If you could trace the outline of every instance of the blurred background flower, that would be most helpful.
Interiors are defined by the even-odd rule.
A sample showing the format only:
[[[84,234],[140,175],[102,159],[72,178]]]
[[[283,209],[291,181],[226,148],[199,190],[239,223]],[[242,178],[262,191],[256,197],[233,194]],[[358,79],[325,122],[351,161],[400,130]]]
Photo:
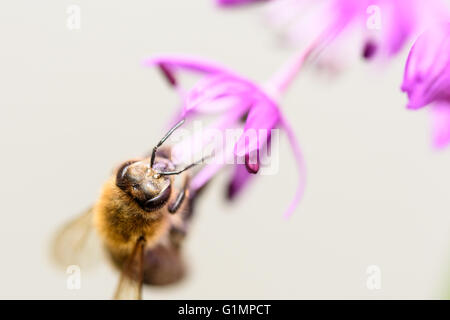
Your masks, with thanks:
[[[407,108],[415,110],[428,106],[431,110],[432,120],[432,131],[433,143],[435,147],[440,148],[447,146],[450,142],[450,23],[446,23],[428,30],[419,37],[410,51],[405,68],[402,90],[408,94],[408,101]]]
[[[444,21],[450,17],[448,9],[441,0],[272,0],[267,3],[266,13],[269,24],[275,28],[281,36],[283,43],[302,47],[318,41],[315,53],[319,54],[324,48],[336,45],[339,51],[354,49],[365,59],[371,59],[377,57],[389,58],[398,53],[409,41],[414,39],[421,31],[440,21]],[[258,3],[262,1],[229,1],[217,0],[217,5],[228,8],[250,3]],[[338,53],[332,49],[332,52],[324,52],[324,58],[329,64]]]

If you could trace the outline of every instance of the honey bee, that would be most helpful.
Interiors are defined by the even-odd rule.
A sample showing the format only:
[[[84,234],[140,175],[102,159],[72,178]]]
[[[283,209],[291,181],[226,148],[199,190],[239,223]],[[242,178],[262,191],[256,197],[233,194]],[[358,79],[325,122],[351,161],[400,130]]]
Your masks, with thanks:
[[[58,233],[54,242],[54,253],[59,263],[72,264],[81,258],[80,251],[92,229],[96,230],[110,259],[121,271],[119,283],[114,296],[115,299],[142,299],[142,284],[165,285],[177,282],[183,277],[185,270],[180,251],[192,213],[193,196],[189,189],[189,175],[187,170],[204,161],[205,158],[178,170],[171,159],[171,151],[169,147],[162,147],[163,144],[177,128],[183,124],[184,119],[172,127],[153,149],[149,157],[127,161],[120,165],[104,185],[96,203],[82,215],[70,223]],[[181,186],[176,187],[175,180],[177,176],[182,178]]]

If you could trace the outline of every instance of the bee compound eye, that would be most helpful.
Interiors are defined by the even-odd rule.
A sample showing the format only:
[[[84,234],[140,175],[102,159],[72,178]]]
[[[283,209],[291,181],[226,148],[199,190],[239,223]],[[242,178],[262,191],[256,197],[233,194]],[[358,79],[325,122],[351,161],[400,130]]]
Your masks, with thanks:
[[[157,195],[154,197],[146,201],[144,205],[144,209],[147,211],[151,211],[159,208],[165,204],[168,201],[171,194],[171,187],[170,185],[167,187]]]
[[[124,189],[125,189],[128,184],[128,180],[126,175],[128,167],[133,163],[137,162],[135,161],[127,161],[120,166],[117,172],[116,179],[116,184],[119,188]]]

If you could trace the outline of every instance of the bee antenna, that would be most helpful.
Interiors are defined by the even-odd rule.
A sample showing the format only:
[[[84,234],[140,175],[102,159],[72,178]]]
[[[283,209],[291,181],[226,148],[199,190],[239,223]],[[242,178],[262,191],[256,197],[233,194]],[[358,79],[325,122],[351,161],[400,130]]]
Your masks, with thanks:
[[[194,162],[182,169],[173,171],[161,172],[156,172],[160,175],[166,176],[171,175],[176,175],[180,174],[185,171],[186,171],[195,166],[201,164],[207,159],[212,157],[213,156],[212,154],[205,157],[204,157],[198,161]]]
[[[163,137],[153,149],[152,152],[150,163],[150,168],[152,168],[155,160],[157,150],[171,135],[171,134],[185,122],[185,119],[182,119],[172,127]]]

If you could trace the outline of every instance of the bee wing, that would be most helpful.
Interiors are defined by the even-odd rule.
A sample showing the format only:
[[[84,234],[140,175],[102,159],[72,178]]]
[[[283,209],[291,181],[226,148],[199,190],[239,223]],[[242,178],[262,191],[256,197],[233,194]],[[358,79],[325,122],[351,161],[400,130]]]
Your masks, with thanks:
[[[136,243],[131,255],[128,257],[123,266],[118,286],[114,295],[114,299],[119,300],[141,300],[142,298],[143,269],[144,249],[145,242],[143,239],[139,239]]]
[[[61,228],[57,233],[53,241],[52,248],[53,257],[57,264],[61,265],[65,268],[70,265],[77,265],[85,268],[92,266],[101,254],[101,247],[99,239],[96,237],[93,222],[93,209],[90,208]]]

